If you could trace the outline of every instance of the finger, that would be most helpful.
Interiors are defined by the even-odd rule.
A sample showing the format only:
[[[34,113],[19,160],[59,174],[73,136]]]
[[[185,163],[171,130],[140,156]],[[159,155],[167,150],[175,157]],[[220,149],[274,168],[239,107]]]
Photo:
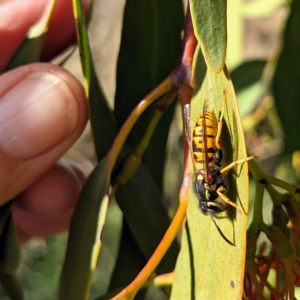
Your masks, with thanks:
[[[24,190],[34,182],[51,167],[76,140],[81,135],[87,120],[87,112],[86,101],[82,86],[73,76],[63,69],[57,66],[49,64],[35,64],[19,68],[0,76],[0,198],[1,205]]]
[[[49,0],[40,0],[42,1],[30,0],[25,1],[19,0],[7,0],[0,3],[0,41],[4,41],[0,45],[1,60],[0,61],[0,71],[3,71],[13,55],[25,38],[29,28],[39,20],[48,6],[50,2]],[[75,29],[75,25],[72,8],[72,1],[58,0],[55,8],[53,14],[48,32],[46,36],[42,57],[43,60],[51,58],[70,45],[75,42],[76,36]],[[82,0],[86,11],[88,11],[88,0]]]
[[[39,217],[24,210],[19,207],[15,206],[13,210],[13,218],[16,220],[21,220],[16,227],[19,239],[20,244],[24,244],[25,242],[29,240],[33,237],[45,237],[54,234],[60,233],[67,230],[69,227],[72,216],[71,212],[63,216],[58,216],[60,217],[50,219],[46,218]]]
[[[61,232],[68,229],[70,220],[78,197],[82,187],[82,183],[81,179],[83,175],[79,170],[74,171],[66,162],[62,162],[55,164],[52,168],[25,191],[18,196],[13,206],[13,216],[20,235],[20,241],[24,242],[34,236],[45,236]],[[78,171],[80,174],[78,177]]]
[[[18,196],[15,202],[15,205],[32,214],[44,218],[56,218],[73,211],[74,207],[82,187],[82,183],[76,172],[65,162],[61,160],[61,161],[57,163],[47,172],[32,185]]]

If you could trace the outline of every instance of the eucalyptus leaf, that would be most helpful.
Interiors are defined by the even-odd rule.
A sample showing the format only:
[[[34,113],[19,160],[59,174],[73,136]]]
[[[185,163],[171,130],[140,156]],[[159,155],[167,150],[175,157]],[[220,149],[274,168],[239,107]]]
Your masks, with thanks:
[[[283,45],[282,51],[279,57],[275,71],[272,86],[277,110],[285,135],[286,148],[290,151],[299,150],[300,146],[299,132],[300,128],[299,118],[300,104],[300,91],[299,87],[300,77],[299,59],[300,55],[300,35],[296,28],[299,28],[300,24],[300,5],[299,1],[293,1],[291,4],[291,11],[289,16],[284,34]]]
[[[121,42],[117,68],[117,84],[115,102],[115,114],[119,128],[123,124],[132,110],[143,98],[147,94],[171,72],[179,61],[181,50],[181,32],[183,25],[183,9],[181,0],[162,0],[148,1],[131,0],[126,2],[124,13]],[[128,273],[128,263],[122,254],[130,249],[132,256],[140,257],[141,252],[144,256],[145,261],[149,259],[169,225],[170,221],[165,209],[162,204],[163,179],[167,138],[174,110],[174,104],[165,113],[158,125],[153,135],[149,146],[143,157],[143,163],[135,174],[125,186],[119,188],[116,194],[116,198],[130,227],[134,239],[129,239],[128,243],[121,243],[120,254],[112,280],[111,287],[116,288],[122,283],[127,284],[135,277],[142,267],[139,259],[130,261],[133,272]],[[128,139],[132,149],[137,145],[144,134],[154,111],[154,107],[150,107],[143,115],[133,129]],[[179,249],[178,244],[174,243],[156,272],[168,272],[173,270]]]
[[[243,279],[246,244],[246,233],[248,202],[248,169],[247,164],[242,164],[229,171],[229,188],[228,197],[243,209],[244,215],[238,214],[234,208],[230,207],[228,211],[217,215],[216,219],[221,230],[228,239],[233,242],[234,246],[227,243],[221,236],[210,218],[202,214],[199,208],[199,203],[193,186],[190,187],[190,194],[187,212],[187,221],[183,235],[182,248],[180,252],[175,271],[175,280],[172,290],[171,299],[216,299],[241,299],[243,288]],[[194,76],[196,84],[191,106],[191,127],[195,124],[198,118],[203,112],[205,102],[208,109],[214,109],[215,116],[219,119],[223,104],[223,94],[226,90],[226,105],[224,113],[224,122],[221,137],[221,145],[224,151],[223,167],[235,160],[246,158],[245,142],[234,91],[227,69],[217,75],[213,75],[207,70],[199,47],[195,55],[194,68]]]
[[[86,182],[78,200],[71,222],[67,250],[60,281],[59,295],[59,299],[66,300],[70,299],[75,300],[87,299],[95,264],[98,257],[100,238],[98,234],[98,226],[101,203],[102,199],[106,196],[107,188],[110,178],[111,169],[106,159],[103,159],[94,170]]]
[[[211,73],[216,74],[222,71],[225,63],[227,43],[227,29],[226,16],[227,4],[226,0],[213,1],[209,0],[190,0],[190,7],[192,19],[195,35],[202,49],[203,54],[208,68]]]
[[[235,69],[230,74],[237,94],[241,116],[244,117],[253,111],[262,97],[268,87],[266,83],[262,79],[263,73],[267,62],[264,60],[254,60],[245,62],[240,65]]]
[[[89,289],[90,279],[92,271],[88,269],[93,255],[92,249],[95,239],[94,235],[98,217],[99,202],[104,194],[105,183],[109,183],[111,170],[104,167],[101,169],[100,164],[93,173],[102,178],[97,184],[94,179],[89,178],[77,204],[71,225],[69,241],[65,264],[62,275],[60,294],[61,300],[65,297],[86,297]],[[100,158],[107,153],[116,134],[116,124],[112,113],[108,106],[104,95],[95,73],[87,35],[85,22],[80,1],[73,1],[77,12],[78,26],[79,48],[80,49],[84,74],[86,79],[86,91],[89,98],[90,112],[91,122],[98,158]],[[147,250],[149,242],[145,238],[141,240],[141,235],[134,236],[138,239],[138,245],[144,249],[146,253],[150,253],[158,243],[169,224],[169,220],[165,210],[160,203],[161,199],[156,187],[151,187],[157,197],[151,199],[155,203],[159,203],[159,212],[156,208],[153,214],[158,216],[158,220],[163,215],[163,219],[158,221],[161,225],[158,231],[150,227],[147,224],[155,224],[147,221],[153,217],[145,205],[145,211],[141,211],[143,215],[142,220],[146,224],[147,231],[143,232],[152,232],[153,234],[150,240],[152,244],[151,248]],[[124,214],[130,223],[136,219],[137,211],[137,206],[135,202],[143,204],[147,201],[151,205],[152,201],[148,201],[152,195],[150,192],[145,199],[144,193],[140,193],[140,197],[131,197],[133,190],[129,185],[124,187],[119,187],[116,197],[118,202],[126,203],[126,197],[122,200],[119,195],[121,189],[134,201],[126,205],[126,209],[131,208],[132,212]],[[144,181],[141,186],[140,179],[147,175],[147,170],[143,169],[142,173],[138,175],[134,175],[131,181],[136,186],[135,181],[139,180],[140,189],[145,185],[149,185],[149,181]],[[81,263],[77,265],[72,264],[73,259],[80,254]],[[178,250],[177,246],[173,255],[171,269],[174,265]],[[85,251],[80,251],[79,245],[85,244]],[[128,153],[130,147],[125,147],[125,153]],[[83,209],[84,203],[92,202]],[[72,290],[72,285],[76,285],[76,289]],[[133,232],[137,231],[141,231],[141,229],[136,228]],[[135,225],[130,224],[132,229]],[[87,211],[92,209],[92,213]],[[98,186],[93,187],[93,184]]]
[[[0,242],[1,246],[0,251],[0,263],[1,269],[5,270],[5,272],[11,273],[16,271],[20,265],[21,261],[21,252],[17,233],[12,216],[10,213],[0,236]]]
[[[56,0],[51,0],[46,8],[46,10],[39,21],[30,28],[25,39],[14,54],[7,66],[5,70],[10,70],[23,65],[40,61],[40,54],[42,50],[46,33],[47,33],[49,24],[53,11],[54,7],[56,3]]]
[[[9,298],[9,299],[16,300],[23,300],[25,299],[24,294],[22,287],[19,282],[15,273],[9,273],[2,270],[0,270],[0,281],[3,288],[6,294]]]
[[[152,1],[144,0],[128,0],[125,5],[120,49],[117,67],[117,75],[115,103],[115,115],[119,127],[123,124],[134,107],[154,88],[169,75],[176,66],[179,61],[181,52],[181,31],[183,27],[183,8],[181,0],[156,0]],[[174,111],[174,104],[164,113],[153,135],[147,150],[142,159],[156,184],[157,188],[162,192],[163,175],[167,138]],[[153,114],[154,107],[150,107],[137,122],[129,137],[129,141],[134,148],[143,136]]]

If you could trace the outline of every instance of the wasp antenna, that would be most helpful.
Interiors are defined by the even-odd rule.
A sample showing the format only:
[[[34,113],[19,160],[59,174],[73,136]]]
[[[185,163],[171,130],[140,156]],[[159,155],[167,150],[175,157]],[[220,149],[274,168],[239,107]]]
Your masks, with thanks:
[[[227,238],[221,230],[216,221],[213,215],[210,212],[209,216],[210,214],[211,219],[216,227],[219,233],[224,240],[229,244],[233,246],[235,246],[235,244],[233,243],[228,239]]]

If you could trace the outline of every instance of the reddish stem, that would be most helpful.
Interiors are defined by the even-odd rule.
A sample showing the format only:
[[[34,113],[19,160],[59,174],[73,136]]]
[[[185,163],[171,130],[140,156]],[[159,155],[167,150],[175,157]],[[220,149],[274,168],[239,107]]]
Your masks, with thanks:
[[[184,30],[183,45],[183,49],[180,63],[174,70],[171,75],[171,79],[173,86],[180,89],[184,86],[192,88],[192,70],[193,58],[194,54],[197,44],[197,40],[195,36],[191,17],[189,5],[188,5],[186,14]]]

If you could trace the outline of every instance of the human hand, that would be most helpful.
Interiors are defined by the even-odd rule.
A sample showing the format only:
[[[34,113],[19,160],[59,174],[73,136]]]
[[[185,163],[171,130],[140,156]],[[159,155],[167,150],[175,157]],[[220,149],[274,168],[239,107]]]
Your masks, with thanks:
[[[64,164],[55,162],[68,150],[81,134],[87,122],[87,105],[82,85],[69,73],[61,67],[45,63],[36,63],[15,69],[0,76],[0,206],[16,196],[16,200],[13,205],[13,215],[21,244],[34,236],[44,236],[62,231],[68,228],[73,209],[82,186],[84,179],[80,171]],[[28,30],[41,16],[48,1],[34,1],[8,0],[0,3],[0,51],[1,55],[0,68],[2,73],[13,54],[22,42]],[[72,5],[71,1],[58,0],[45,41],[41,59],[48,60],[75,41],[75,27],[72,12]],[[86,8],[88,7],[87,1],[83,1]]]

